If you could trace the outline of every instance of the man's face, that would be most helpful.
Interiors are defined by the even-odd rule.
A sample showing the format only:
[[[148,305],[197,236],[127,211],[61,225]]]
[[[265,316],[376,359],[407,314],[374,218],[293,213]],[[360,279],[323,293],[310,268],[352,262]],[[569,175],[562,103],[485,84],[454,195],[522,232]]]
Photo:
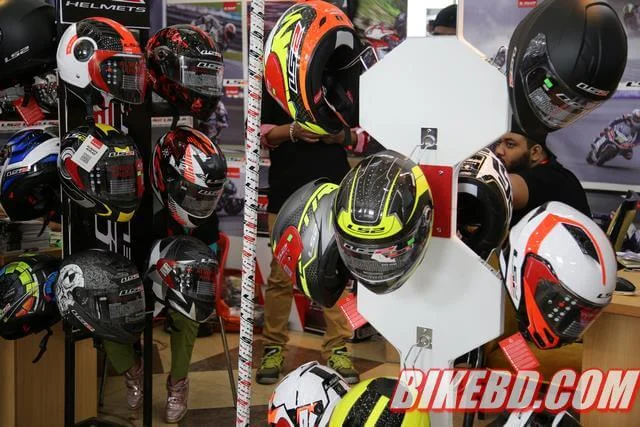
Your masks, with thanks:
[[[506,168],[509,173],[515,173],[530,168],[531,157],[526,138],[524,136],[514,133],[509,132],[502,136],[498,142],[495,151],[496,155],[502,160]]]

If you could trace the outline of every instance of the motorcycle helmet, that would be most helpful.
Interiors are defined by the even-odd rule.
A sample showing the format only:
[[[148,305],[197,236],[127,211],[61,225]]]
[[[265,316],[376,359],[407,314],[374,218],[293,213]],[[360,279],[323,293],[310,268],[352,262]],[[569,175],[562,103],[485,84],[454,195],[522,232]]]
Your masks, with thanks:
[[[145,70],[145,63],[141,48],[133,35],[126,27],[111,19],[100,17],[91,17],[70,25],[62,35],[57,51],[57,65],[60,79],[71,86],[76,94],[84,98],[94,90],[125,103],[140,104],[144,102],[146,89]]]
[[[22,255],[17,259],[7,264],[0,269],[0,336],[5,339],[13,340],[48,329],[60,320],[60,315],[54,300],[53,287],[57,278],[59,261],[47,255],[26,253]]]
[[[223,57],[219,48],[208,34],[198,27],[185,24],[179,24],[162,29],[149,40],[146,46],[147,72],[149,81],[155,92],[170,103],[185,108],[202,121],[207,121],[214,112],[223,93],[223,74],[224,70]]]
[[[128,259],[121,255],[108,251],[92,249],[71,254],[63,259],[55,288],[56,302],[64,320],[75,327],[85,330],[97,338],[105,339],[125,344],[131,344],[137,341],[144,328],[145,318],[145,299],[142,281],[135,265]]]
[[[512,212],[512,194],[510,178],[503,163],[486,147],[461,163],[458,176],[458,197],[457,230],[462,241],[484,260],[488,260],[493,251],[501,247],[508,235]]]
[[[316,360],[304,364],[288,374],[277,384],[270,398],[268,406],[268,426],[273,427],[296,427],[300,426],[319,427],[328,426],[331,415],[339,401],[348,392],[349,387],[343,378],[334,370],[326,366],[320,365]]]
[[[429,414],[425,411],[413,410],[401,412],[391,410],[390,405],[394,392],[398,388],[398,393],[405,387],[403,383],[399,383],[398,378],[386,377],[377,377],[360,382],[350,389],[347,393],[338,403],[332,413],[329,427],[364,426],[407,427],[430,427],[430,421]]]
[[[55,19],[55,7],[42,0],[5,0],[0,3],[0,60],[2,64],[0,68],[0,90],[13,86],[21,82],[29,85],[34,76],[45,71],[55,68],[56,63],[54,54],[57,44],[57,33]]]
[[[338,7],[323,1],[314,0],[294,4],[283,13],[272,29],[267,39],[264,53],[265,67],[264,72],[267,91],[289,115],[305,129],[322,135],[330,133],[335,134],[347,127],[355,127],[358,122],[358,100],[359,76],[364,70],[359,61],[363,53],[362,45],[352,24],[344,13]]]
[[[153,282],[153,291],[157,300],[192,320],[199,322],[205,322],[213,313],[215,309],[215,281],[218,271],[218,262],[213,252],[206,244],[194,237],[188,236],[171,236],[154,242],[148,261],[147,278]]]
[[[507,68],[508,86],[511,107],[520,126],[527,134],[556,131],[579,119],[599,106],[613,95],[626,67],[627,51],[627,37],[622,24],[613,8],[607,3],[591,0],[546,0],[533,9],[517,26],[509,43]]]
[[[4,160],[0,177],[0,202],[5,212],[11,221],[26,221],[41,218],[59,210],[59,184],[56,166],[60,148],[60,141],[55,127],[36,126],[23,129],[12,136],[4,149]]]
[[[230,41],[231,40],[235,39],[236,34],[237,30],[236,26],[232,23],[229,23],[225,24],[224,29],[226,39]]]
[[[603,308],[609,304],[615,289],[617,264],[615,254],[610,243],[602,229],[589,218],[575,209],[559,202],[549,202],[530,212],[512,228],[509,239],[502,252],[500,266],[507,291],[516,310],[520,330],[527,339],[532,340],[540,349],[549,349],[572,343],[581,338],[585,330],[596,318]]]
[[[636,126],[640,126],[640,109],[634,109],[631,114],[631,122]]]
[[[333,307],[341,295],[346,286],[349,275],[339,254],[336,243],[332,215],[332,210],[338,186],[331,183],[326,179],[318,179],[303,186],[289,197],[280,210],[276,219],[271,236],[271,246],[275,256],[281,239],[290,239],[287,229],[291,226],[295,227],[301,238],[303,248],[297,259],[295,275],[297,287],[311,300],[325,307]]]
[[[62,140],[58,168],[61,183],[67,195],[82,207],[94,210],[96,214],[117,222],[128,222],[133,216],[142,199],[144,188],[144,173],[142,159],[132,138],[105,124],[96,124],[93,129],[83,126],[68,133]]]
[[[158,199],[169,211],[173,219],[184,227],[189,228],[195,228],[203,223],[214,213],[225,183],[227,166],[225,157],[218,145],[201,132],[189,127],[181,126],[168,132],[160,138],[153,151],[150,175],[151,186]]]
[[[339,187],[334,206],[334,223],[339,253],[347,268],[357,280],[370,290],[379,294],[391,292],[401,286],[422,261],[431,235],[433,220],[433,205],[430,187],[420,167],[408,158],[394,151],[386,150],[366,158],[346,175]]]

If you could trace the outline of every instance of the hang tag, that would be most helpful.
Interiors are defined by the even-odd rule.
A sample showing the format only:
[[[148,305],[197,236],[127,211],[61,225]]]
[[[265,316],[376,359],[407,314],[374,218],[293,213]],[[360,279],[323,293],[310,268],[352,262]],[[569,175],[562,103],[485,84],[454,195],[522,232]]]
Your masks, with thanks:
[[[297,263],[303,250],[303,246],[299,232],[294,226],[289,226],[284,232],[275,249],[274,255],[278,263],[293,283],[296,284],[296,271]]]
[[[367,321],[357,310],[357,297],[355,294],[351,294],[338,301],[338,305],[343,312],[349,323],[352,329],[355,330],[361,327],[367,323]]]
[[[13,105],[20,115],[26,124],[30,126],[44,119],[45,115],[33,96],[29,98],[29,103],[25,106],[23,106],[23,102],[24,98],[21,97],[13,101]]]
[[[535,356],[528,346],[521,333],[517,333],[499,342],[500,347],[513,367],[518,371],[523,370],[531,370],[537,368],[540,364]]]
[[[88,172],[91,172],[96,164],[108,149],[102,142],[90,135],[89,135],[70,159]]]

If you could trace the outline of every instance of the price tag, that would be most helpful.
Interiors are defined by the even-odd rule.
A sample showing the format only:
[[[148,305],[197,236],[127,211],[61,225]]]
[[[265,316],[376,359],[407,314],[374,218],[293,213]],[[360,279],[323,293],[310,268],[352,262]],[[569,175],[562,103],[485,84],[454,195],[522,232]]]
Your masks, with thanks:
[[[21,117],[28,126],[32,125],[44,119],[45,118],[45,114],[37,103],[34,97],[30,97],[29,102],[26,106],[23,106],[23,97],[21,97],[12,102],[16,110],[17,110]]]
[[[296,270],[298,261],[303,248],[303,246],[299,232],[294,226],[289,226],[284,232],[275,249],[274,255],[278,263],[293,283],[296,284]]]
[[[102,142],[90,135],[89,135],[70,159],[88,172],[90,172],[103,155],[108,149]]]
[[[521,333],[517,333],[499,342],[499,344],[512,366],[518,371],[523,370],[529,370],[537,368],[540,364],[539,362],[528,346]]]
[[[338,305],[343,312],[349,323],[352,329],[355,330],[361,327],[367,323],[367,321],[357,310],[357,295],[351,294],[338,301]]]

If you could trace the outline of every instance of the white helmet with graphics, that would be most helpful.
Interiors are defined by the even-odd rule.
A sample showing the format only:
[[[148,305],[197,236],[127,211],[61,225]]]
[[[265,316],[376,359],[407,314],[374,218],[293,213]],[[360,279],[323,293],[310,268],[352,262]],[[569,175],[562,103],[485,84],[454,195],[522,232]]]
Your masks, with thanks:
[[[501,268],[507,291],[517,311],[520,331],[540,348],[549,349],[572,343],[579,339],[587,328],[610,302],[615,288],[617,264],[613,249],[603,230],[588,217],[568,205],[558,202],[549,202],[528,213],[510,232],[509,242],[502,251]]]

